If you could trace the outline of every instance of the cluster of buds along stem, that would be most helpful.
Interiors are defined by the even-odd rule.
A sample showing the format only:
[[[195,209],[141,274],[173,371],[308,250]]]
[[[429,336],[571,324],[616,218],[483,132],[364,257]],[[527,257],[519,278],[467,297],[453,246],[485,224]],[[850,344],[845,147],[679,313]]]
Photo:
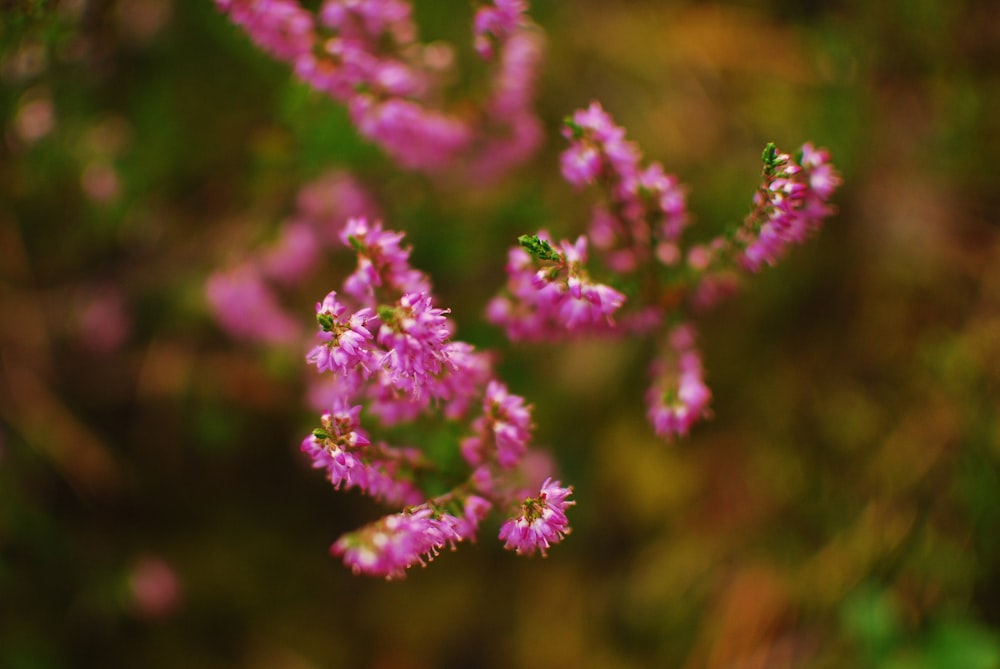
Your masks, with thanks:
[[[565,514],[571,489],[562,487],[528,455],[532,435],[531,406],[495,377],[491,356],[451,337],[456,329],[447,310],[436,306],[428,277],[409,265],[409,253],[401,233],[384,230],[380,223],[361,218],[348,220],[340,240],[357,255],[357,268],[344,280],[342,292],[331,292],[316,306],[317,341],[306,357],[320,372],[333,376],[334,391],[318,426],[302,441],[302,449],[336,488],[353,488],[401,510],[336,540],[331,550],[356,572],[393,578],[403,576],[408,567],[429,561],[444,547],[475,538],[481,520],[493,511],[511,514],[500,535],[507,547],[522,554],[546,550],[570,532]],[[465,433],[452,441],[463,466],[445,469],[419,447],[395,445],[372,437],[371,427],[397,426],[419,420],[436,421],[446,434]],[[445,493],[429,495],[424,491],[445,486]]]
[[[560,157],[563,176],[573,187],[598,189],[602,198],[593,208],[589,232],[573,241],[554,242],[546,231],[522,236],[509,253],[506,286],[487,308],[487,318],[504,328],[511,340],[542,340],[589,334],[647,335],[664,339],[663,355],[651,364],[653,382],[647,394],[647,413],[656,433],[666,439],[686,435],[694,422],[707,415],[711,393],[703,379],[703,369],[689,312],[700,312],[736,291],[740,274],[753,273],[783,257],[790,245],[804,243],[834,210],[829,201],[841,181],[826,152],[806,143],[795,158],[768,145],[763,154],[762,180],[752,200],[752,208],[742,225],[705,243],[685,244],[683,234],[691,222],[685,203],[686,189],[656,162],[643,166],[640,149],[625,137],[625,132],[597,102],[567,118],[563,132],[570,144]]]
[[[299,80],[345,105],[360,134],[379,146],[402,167],[428,173],[448,173],[482,181],[495,178],[529,158],[542,141],[542,128],[533,110],[538,69],[542,51],[541,33],[528,16],[525,0],[496,0],[478,9],[473,20],[473,38],[478,56],[489,66],[489,82],[483,95],[449,104],[447,86],[454,67],[453,47],[443,43],[420,43],[411,5],[404,0],[325,0],[316,13],[303,8],[297,0],[216,0],[216,5],[266,53],[290,64]]]

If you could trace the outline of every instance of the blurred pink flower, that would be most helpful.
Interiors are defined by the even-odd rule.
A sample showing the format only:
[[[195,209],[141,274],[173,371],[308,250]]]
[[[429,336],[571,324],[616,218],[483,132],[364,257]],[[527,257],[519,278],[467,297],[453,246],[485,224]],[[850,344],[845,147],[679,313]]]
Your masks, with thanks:
[[[82,346],[95,353],[106,354],[120,349],[127,339],[131,331],[132,323],[123,298],[117,287],[107,286],[82,299],[77,315],[77,336]]]
[[[143,556],[136,560],[128,573],[129,603],[137,616],[148,619],[161,619],[173,613],[181,602],[181,587],[180,580],[171,565],[161,558],[153,556]]]
[[[53,103],[48,96],[39,96],[32,99],[23,100],[17,111],[13,124],[16,135],[27,144],[32,144],[48,135],[55,128],[55,112]]]

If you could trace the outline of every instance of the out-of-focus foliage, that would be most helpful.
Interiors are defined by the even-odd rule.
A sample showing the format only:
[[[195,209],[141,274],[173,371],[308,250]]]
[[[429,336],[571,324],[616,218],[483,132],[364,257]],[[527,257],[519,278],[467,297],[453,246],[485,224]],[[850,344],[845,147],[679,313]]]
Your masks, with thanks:
[[[990,1],[539,2],[532,12],[549,37],[540,108],[550,139],[538,159],[499,184],[479,190],[404,173],[356,136],[341,109],[305,89],[245,40],[206,0],[13,0],[0,4],[0,667],[581,667],[1000,668],[1000,84],[1000,8]],[[498,348],[510,387],[534,403],[539,442],[550,445],[578,502],[569,515],[575,532],[546,559],[525,560],[502,551],[488,527],[481,542],[393,584],[355,578],[325,552],[338,533],[380,515],[366,499],[335,493],[298,453],[297,442],[312,419],[302,399],[303,351],[253,348],[225,338],[208,315],[203,294],[206,275],[272,237],[302,184],[330,168],[350,169],[373,190],[391,227],[407,231],[416,265],[429,272],[467,341]],[[642,415],[643,358],[628,342],[513,348],[480,318],[486,300],[502,282],[505,250],[519,234],[545,227],[565,236],[583,230],[588,204],[558,178],[559,121],[594,98],[600,100],[645,151],[691,185],[690,200],[706,237],[745,214],[763,143],[826,145],[844,177],[837,216],[812,243],[748,284],[748,291],[711,315],[701,327],[715,416],[678,445],[656,440]],[[467,41],[469,13],[418,0],[416,14],[431,37]],[[323,277],[287,296],[309,321],[314,303],[348,270],[331,257]]]

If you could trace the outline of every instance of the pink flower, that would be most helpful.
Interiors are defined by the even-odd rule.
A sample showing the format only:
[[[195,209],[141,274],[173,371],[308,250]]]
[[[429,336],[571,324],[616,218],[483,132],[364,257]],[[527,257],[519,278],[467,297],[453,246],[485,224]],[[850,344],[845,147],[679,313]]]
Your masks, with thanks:
[[[438,510],[436,503],[429,502],[394,515],[387,516],[357,531],[342,536],[331,548],[332,553],[343,558],[345,564],[357,574],[383,576],[387,579],[403,578],[407,569],[416,564],[424,565],[438,555],[443,546],[450,545],[453,549],[457,543],[474,536],[481,518],[489,508],[489,503],[482,498],[470,497],[462,518]]]
[[[381,289],[401,293],[430,291],[427,277],[409,265],[410,249],[400,245],[405,235],[399,232],[383,231],[381,222],[370,223],[364,218],[352,218],[347,221],[340,236],[343,243],[354,250],[358,257],[358,267],[343,284],[345,292],[369,306],[374,306],[376,290]]]
[[[683,325],[675,328],[670,335],[670,352],[665,359],[656,361],[653,366],[654,382],[647,394],[648,416],[656,434],[668,438],[686,435],[695,421],[707,415],[711,393],[704,383],[700,357],[695,347],[693,326]]]
[[[548,548],[552,545],[560,542],[571,531],[565,514],[568,507],[576,503],[566,499],[572,492],[572,487],[561,488],[558,482],[549,478],[543,483],[539,496],[524,500],[520,515],[506,521],[502,526],[498,537],[505,542],[505,549],[514,550],[520,555],[532,554],[538,549],[544,557]]]
[[[446,345],[451,336],[452,326],[445,316],[450,310],[433,308],[430,296],[425,293],[406,293],[397,303],[395,307],[381,312],[382,323],[377,336],[377,342],[387,350],[380,360],[380,366],[389,372],[390,383],[418,397],[421,390],[429,384],[447,362]]]
[[[487,317],[491,322],[503,326],[511,339],[546,339],[577,331],[602,331],[613,327],[613,316],[625,303],[625,295],[609,286],[592,281],[586,271],[587,253],[587,238],[581,235],[574,243],[564,240],[555,249],[543,231],[532,237],[522,237],[522,243],[532,247],[534,253],[539,254],[539,260],[535,260],[524,249],[512,249],[509,256],[507,289],[511,296],[492,301],[487,311]]]
[[[601,154],[597,146],[581,144],[572,145],[560,155],[561,169],[564,178],[573,186],[580,187],[594,183],[597,179],[601,172],[602,166]]]
[[[363,471],[363,465],[360,459],[354,454],[348,451],[340,444],[330,442],[326,439],[314,433],[306,437],[301,444],[301,450],[309,456],[312,461],[314,468],[326,470],[328,479],[336,489],[343,485],[349,488],[358,484]]]
[[[418,504],[425,499],[424,493],[405,477],[405,473],[410,469],[405,461],[397,459],[380,459],[364,464],[356,485],[361,490],[367,495],[390,505],[404,506]],[[383,451],[389,447],[382,446]]]
[[[280,283],[293,284],[303,279],[318,261],[321,248],[314,229],[309,221],[288,221],[283,227],[279,237],[270,247],[264,249],[260,259],[262,274]]]
[[[371,374],[378,362],[371,344],[373,336],[367,327],[368,323],[377,319],[371,309],[363,308],[344,319],[348,309],[336,299],[336,292],[330,292],[322,302],[316,305],[317,321],[320,327],[319,337],[322,342],[309,351],[307,361],[317,366],[318,371],[331,371],[346,375],[351,369],[360,368],[366,376]]]
[[[494,7],[483,7],[477,10],[474,20],[475,47],[477,52],[484,60],[492,58],[495,54],[494,43],[505,39],[519,28],[522,22],[522,16],[527,9],[527,3],[522,0],[496,0]]]
[[[474,541],[480,522],[486,518],[488,514],[492,509],[492,503],[482,497],[475,495],[470,495],[465,499],[464,509],[464,513],[460,521],[455,527],[457,533],[464,539],[469,539]]]
[[[324,413],[321,419],[322,427],[318,428],[303,440],[301,450],[311,458],[314,468],[325,469],[329,480],[335,488],[357,488],[369,496],[391,504],[417,504],[423,499],[423,494],[407,479],[401,475],[403,471],[413,468],[418,459],[412,449],[400,449],[381,444],[372,448],[367,432],[362,429],[359,420],[361,405],[349,407],[339,398],[332,409]]]
[[[599,103],[593,101],[588,108],[576,111],[564,127],[563,134],[571,142],[567,152],[574,156],[563,160],[563,176],[572,184],[578,186],[591,183],[606,170],[610,179],[617,182],[623,182],[636,176],[638,172],[639,150],[634,144],[625,139],[625,130],[616,125],[610,115],[605,112]],[[600,167],[596,169],[591,152],[599,155]],[[587,169],[574,171],[573,166],[578,168],[585,165]]]
[[[378,142],[402,167],[428,171],[439,171],[455,161],[457,156],[470,144],[472,136],[469,126],[455,118],[420,105],[408,99],[394,98],[379,101],[370,96],[357,96],[351,100],[349,107],[352,119],[362,135]]]
[[[359,451],[370,443],[367,433],[361,429],[359,418],[361,405],[349,407],[342,403],[321,416],[321,427],[304,439],[300,449],[312,458],[314,468],[326,469],[329,479],[336,489],[343,484],[349,487],[360,485],[363,481],[364,467]]]
[[[245,264],[227,271],[214,273],[209,279],[206,286],[206,294],[208,301],[220,324],[234,337],[273,344],[285,344],[297,340],[302,334],[298,322],[286,313],[279,304],[276,295],[262,279],[254,266]]]
[[[686,191],[675,176],[667,174],[659,163],[652,163],[644,168],[640,166],[641,153],[635,145],[625,139],[625,132],[595,101],[588,108],[579,110],[566,122],[563,133],[570,143],[560,158],[563,175],[572,186],[597,185],[604,193],[606,202],[595,206],[591,222],[591,239],[602,254],[602,259],[611,270],[621,274],[636,272],[655,257],[668,266],[679,257],[677,243],[689,220],[686,208]]]
[[[232,21],[244,28],[256,44],[264,50],[278,58],[290,60],[311,50],[315,40],[312,15],[292,0],[216,0],[216,4],[224,11],[228,12]]]
[[[483,402],[483,414],[473,422],[472,426],[477,434],[462,441],[461,448],[463,456],[471,466],[476,466],[493,459],[504,469],[509,469],[517,465],[526,451],[531,434],[531,407],[525,404],[523,398],[509,393],[505,385],[496,381],[490,381]]]
[[[464,342],[449,341],[444,348],[444,354],[448,362],[448,373],[437,377],[430,383],[429,395],[444,401],[443,412],[446,418],[457,420],[463,416],[476,396],[480,393],[482,388],[493,377],[492,356],[487,353],[478,352],[470,345]]]

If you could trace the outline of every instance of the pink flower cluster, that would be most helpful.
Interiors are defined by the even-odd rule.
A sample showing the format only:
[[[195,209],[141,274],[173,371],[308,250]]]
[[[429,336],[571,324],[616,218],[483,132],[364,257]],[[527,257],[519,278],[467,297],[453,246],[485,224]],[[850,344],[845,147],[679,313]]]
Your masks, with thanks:
[[[411,482],[398,477],[399,472],[420,466],[421,460],[419,452],[414,449],[395,448],[382,443],[373,446],[366,431],[361,427],[359,417],[361,406],[348,407],[345,403],[339,402],[321,416],[321,426],[302,442],[302,451],[309,455],[315,468],[326,470],[328,478],[335,488],[359,488],[374,498],[393,504],[403,505],[419,503],[424,497]]]
[[[354,573],[394,578],[475,536],[490,513],[507,514],[498,534],[506,549],[525,555],[545,552],[571,533],[567,517],[572,489],[554,480],[532,444],[532,407],[495,376],[493,356],[455,339],[456,325],[434,296],[428,276],[412,266],[403,233],[384,229],[372,205],[347,177],[333,175],[303,190],[297,213],[284,223],[275,242],[210,278],[206,293],[220,323],[234,336],[276,345],[302,341],[305,332],[282,304],[281,292],[308,277],[331,247],[348,248],[358,261],[337,290],[330,291],[316,306],[317,334],[305,358],[327,382],[312,388],[323,409],[317,427],[301,441],[301,450],[337,489],[359,491],[396,511],[339,538],[330,548]],[[699,244],[683,239],[691,223],[684,186],[657,162],[645,163],[640,150],[597,102],[567,118],[562,134],[570,143],[561,156],[561,174],[575,188],[599,192],[585,235],[557,241],[545,231],[522,236],[508,254],[506,287],[487,307],[487,317],[513,340],[539,341],[592,334],[648,335],[664,340],[646,396],[648,420],[664,440],[687,435],[695,422],[709,415],[710,396],[689,312],[704,310],[737,291],[739,277],[778,261],[792,244],[804,243],[833,211],[830,201],[841,180],[824,152],[806,143],[798,159],[767,146],[762,177],[750,213],[739,228]],[[298,0],[216,0],[217,6],[265,52],[289,64],[300,81],[344,105],[360,134],[378,145],[402,167],[437,175],[451,174],[482,183],[525,161],[541,143],[542,129],[533,109],[542,41],[524,0],[491,0],[476,9],[472,27],[474,49],[490,76],[475,99],[454,100],[447,86],[457,79],[450,45],[420,43],[409,0],[319,0],[305,10]],[[419,422],[419,435],[438,424],[433,453],[379,436],[378,431]],[[442,445],[453,448],[454,458],[438,457]]]
[[[297,0],[216,0],[216,4],[265,52],[292,65],[297,76],[313,88],[346,105],[359,133],[380,146],[404,168],[430,172],[452,170],[490,179],[528,158],[541,142],[541,126],[532,112],[537,68],[542,51],[538,30],[526,15],[527,3],[522,0],[498,0],[477,10],[474,20],[474,42],[479,56],[492,65],[492,84],[482,99],[455,105],[456,112],[442,105],[454,58],[449,45],[419,43],[410,4],[404,0],[325,0],[316,13],[304,10]]]
[[[641,166],[641,153],[635,144],[625,139],[625,133],[595,101],[587,109],[579,110],[565,123],[563,134],[571,143],[562,155],[561,164],[564,179],[577,188],[592,185],[600,186],[606,200],[594,208],[590,229],[590,239],[602,252],[603,260],[613,272],[625,274],[636,272],[648,264],[654,254],[659,261],[670,266],[678,260],[677,242],[689,221],[686,209],[686,191],[675,176],[667,174],[659,163],[654,162],[645,167]]]
[[[686,189],[658,163],[643,164],[640,150],[597,102],[567,118],[563,133],[570,144],[561,157],[562,176],[575,188],[593,187],[602,195],[593,209],[588,235],[579,237],[576,242],[553,242],[546,232],[521,237],[508,256],[506,288],[487,306],[487,319],[504,328],[510,340],[546,340],[589,333],[654,334],[665,331],[685,310],[700,311],[737,291],[739,272],[755,272],[764,264],[774,264],[791,245],[805,242],[834,210],[829,201],[841,181],[826,152],[805,144],[798,161],[769,145],[765,151],[762,183],[753,199],[753,209],[736,233],[719,235],[706,243],[684,244],[683,235],[691,220],[686,208]],[[687,434],[693,422],[707,415],[711,394],[705,383],[692,324],[671,328],[662,359],[653,364],[653,384],[647,393],[648,416],[657,434],[666,438]],[[596,249],[594,262],[588,261],[588,243]]]
[[[333,554],[341,557],[354,573],[385,577],[386,579],[403,578],[407,569],[415,564],[425,565],[437,555],[447,544],[454,550],[455,544],[467,539],[474,540],[481,520],[489,513],[493,505],[486,499],[471,494],[465,497],[461,515],[450,514],[446,509],[454,503],[454,496],[443,496],[406,509],[399,513],[387,516],[355,532],[343,536],[330,547]]]
[[[310,350],[306,359],[320,371],[334,372],[337,394],[362,397],[369,402],[369,410],[386,423],[391,424],[414,419],[435,401],[445,403],[451,413],[462,412],[490,376],[490,362],[487,356],[473,352],[467,344],[450,341],[454,326],[446,316],[447,311],[434,306],[428,277],[409,266],[409,248],[402,246],[403,234],[384,230],[379,222],[370,223],[364,218],[348,220],[341,234],[342,243],[355,251],[358,260],[357,268],[344,282],[344,296],[332,291],[316,308],[320,342]]]
[[[366,192],[354,179],[341,172],[331,172],[306,185],[300,192],[296,212],[281,224],[276,239],[255,249],[237,248],[239,260],[225,269],[214,272],[206,284],[206,295],[209,305],[220,326],[233,338],[273,345],[295,346],[307,336],[299,320],[283,303],[285,291],[309,276],[318,268],[323,255],[337,243],[340,231],[350,217],[375,213],[379,210]]]
[[[785,253],[791,244],[802,244],[819,229],[823,220],[834,211],[828,201],[841,181],[829,161],[828,152],[816,149],[808,143],[801,148],[801,159],[796,162],[789,155],[781,153],[771,144],[765,149],[763,182],[754,197],[754,209],[746,219],[736,236],[736,242],[743,247],[738,257],[741,265],[749,271],[756,272],[765,264],[774,265]]]
[[[410,249],[402,244],[404,236],[365,219],[350,219],[340,233],[340,241],[357,255],[357,268],[344,280],[342,292],[330,292],[316,307],[319,341],[307,354],[307,362],[333,377],[334,390],[318,427],[302,441],[302,449],[336,488],[355,489],[403,510],[341,537],[331,548],[354,572],[395,578],[403,575],[408,567],[431,560],[441,548],[475,537],[480,520],[491,510],[514,509],[523,504],[525,482],[530,485],[531,469],[525,462],[531,442],[531,408],[493,375],[491,356],[452,338],[455,328],[447,310],[436,306],[427,276],[409,265]],[[427,419],[456,423],[465,435],[453,443],[465,462],[465,473],[441,472],[419,449],[374,441],[362,423],[373,420],[387,427]],[[543,551],[569,532],[563,511],[532,517],[532,532],[507,545],[525,554],[535,545]],[[439,481],[443,475],[455,479],[450,492],[427,499],[420,486],[429,476]],[[551,497],[553,507],[564,511],[570,489],[543,489],[540,498]]]
[[[704,382],[700,357],[695,346],[695,330],[691,324],[676,326],[668,335],[669,350],[663,357],[654,361],[652,368],[653,384],[648,391],[647,402],[649,419],[657,435],[668,439],[674,436],[686,436],[693,423],[707,414],[711,393]]]
[[[521,397],[511,394],[504,385],[494,380],[489,382],[483,400],[483,414],[472,422],[473,435],[464,439],[461,444],[461,451],[465,460],[472,466],[481,466],[494,456],[500,467],[507,469],[517,466],[527,449],[532,428],[530,409]]]
[[[487,316],[491,322],[503,324],[511,340],[542,340],[557,336],[565,330],[572,331],[602,329],[613,325],[613,316],[624,302],[625,296],[610,286],[592,281],[586,271],[587,253],[587,237],[581,236],[573,243],[561,241],[556,249],[545,231],[533,237],[521,237],[522,248],[516,247],[510,250],[507,267],[509,293],[495,297],[487,307]]]

